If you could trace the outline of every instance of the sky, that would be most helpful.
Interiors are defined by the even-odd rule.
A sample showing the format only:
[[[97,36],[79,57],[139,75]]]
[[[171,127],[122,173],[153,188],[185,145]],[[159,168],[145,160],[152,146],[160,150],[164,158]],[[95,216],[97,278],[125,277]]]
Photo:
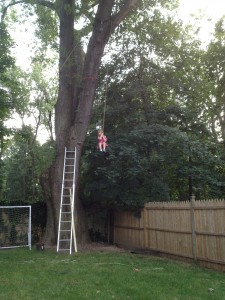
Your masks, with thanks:
[[[225,1],[223,0],[180,0],[180,11],[182,18],[187,19],[190,14],[198,12],[198,10],[202,10],[206,12],[206,14],[210,16],[214,20],[219,19],[224,13],[225,15]]]
[[[197,15],[195,16],[205,15],[205,19],[201,21],[201,29],[199,35],[200,37],[204,42],[208,40],[213,31],[216,20],[217,22],[224,14],[225,16],[225,0],[180,0],[179,14],[181,19],[186,23],[191,21],[191,15]]]

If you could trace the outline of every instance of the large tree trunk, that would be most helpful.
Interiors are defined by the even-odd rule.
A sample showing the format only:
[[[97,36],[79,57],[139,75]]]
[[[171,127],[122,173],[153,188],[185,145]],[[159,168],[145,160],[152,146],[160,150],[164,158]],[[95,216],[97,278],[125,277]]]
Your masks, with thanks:
[[[76,191],[76,195],[78,195],[79,179],[79,173],[81,153],[84,142],[90,121],[92,108],[96,86],[98,73],[105,46],[111,34],[115,28],[119,24],[138,1],[139,0],[127,0],[119,13],[111,17],[113,5],[115,1],[109,0],[100,1],[97,10],[93,27],[92,35],[89,42],[83,65],[79,68],[80,61],[73,59],[78,57],[79,49],[74,29],[73,0],[62,0],[59,12],[60,24],[60,46],[59,69],[59,83],[58,100],[55,109],[56,147],[56,160],[50,171],[49,176],[51,188],[51,197],[47,199],[47,221],[46,242],[54,244],[56,243],[60,201],[61,186],[63,167],[64,150],[65,146],[69,149],[77,148]],[[85,214],[82,204],[77,196],[75,202],[75,218],[78,243],[86,242],[88,238]],[[82,74],[77,73],[82,69]],[[69,6],[72,10],[67,10]]]
[[[59,37],[60,41],[59,58],[59,83],[58,98],[55,107],[55,123],[56,145],[56,157],[54,165],[50,169],[48,175],[48,181],[50,189],[48,193],[49,197],[46,198],[47,204],[47,222],[45,238],[45,243],[53,245],[56,243],[58,224],[60,200],[61,186],[63,167],[64,149],[67,144],[69,131],[72,124],[73,116],[74,80],[73,80],[75,64],[71,57],[73,56],[74,42],[74,24],[73,1],[69,0],[64,0],[61,2],[61,6],[58,10],[58,13],[60,22]],[[71,12],[68,14],[68,7],[71,6]]]

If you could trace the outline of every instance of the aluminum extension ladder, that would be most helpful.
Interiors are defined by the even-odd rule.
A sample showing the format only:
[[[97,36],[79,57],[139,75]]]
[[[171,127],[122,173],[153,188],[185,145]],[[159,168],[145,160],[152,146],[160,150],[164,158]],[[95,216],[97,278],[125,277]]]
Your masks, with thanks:
[[[61,196],[60,208],[59,219],[58,231],[57,248],[57,252],[72,253],[72,248],[74,244],[74,251],[77,252],[76,235],[75,231],[74,216],[74,208],[75,190],[76,156],[76,148],[72,151],[70,151],[65,148],[64,161],[63,174]]]

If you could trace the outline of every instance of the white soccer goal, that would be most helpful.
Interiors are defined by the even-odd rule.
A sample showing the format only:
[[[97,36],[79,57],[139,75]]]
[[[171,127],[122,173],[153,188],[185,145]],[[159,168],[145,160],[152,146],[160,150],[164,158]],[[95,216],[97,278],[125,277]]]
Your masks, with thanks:
[[[14,248],[21,247],[28,247],[31,251],[31,206],[0,206],[0,249]]]

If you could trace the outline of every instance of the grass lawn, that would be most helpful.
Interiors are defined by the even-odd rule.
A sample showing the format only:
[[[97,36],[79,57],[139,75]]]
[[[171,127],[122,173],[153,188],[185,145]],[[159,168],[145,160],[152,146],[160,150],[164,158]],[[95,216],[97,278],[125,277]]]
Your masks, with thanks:
[[[154,300],[179,300],[216,299],[221,300],[225,299],[225,274],[182,263],[156,257],[125,253],[110,253],[106,252],[80,253],[71,255],[61,254],[57,254],[52,251],[38,251],[34,249],[30,251],[26,249],[16,249],[12,250],[0,250],[0,300],[14,300],[39,299],[43,300],[54,299],[86,299],[90,300],[95,299],[100,299],[104,300],[111,299],[123,300],[127,299]]]

